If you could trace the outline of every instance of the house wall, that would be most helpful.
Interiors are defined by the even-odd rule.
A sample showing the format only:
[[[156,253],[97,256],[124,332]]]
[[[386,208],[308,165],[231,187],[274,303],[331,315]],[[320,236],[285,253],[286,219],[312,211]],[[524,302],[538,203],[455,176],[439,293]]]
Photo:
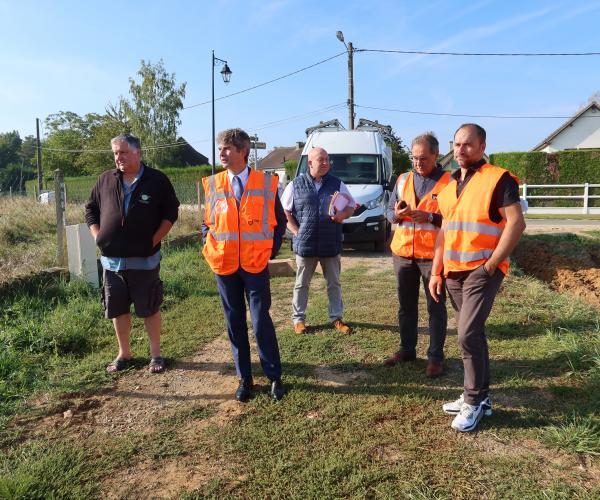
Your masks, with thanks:
[[[594,108],[587,111],[569,127],[568,127],[556,137],[544,148],[540,151],[549,152],[553,152],[568,149],[600,148],[600,111]]]

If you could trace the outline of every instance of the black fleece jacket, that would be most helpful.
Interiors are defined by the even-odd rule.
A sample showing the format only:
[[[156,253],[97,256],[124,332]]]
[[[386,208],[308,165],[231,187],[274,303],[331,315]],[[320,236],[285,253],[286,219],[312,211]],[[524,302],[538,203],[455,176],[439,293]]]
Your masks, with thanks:
[[[88,227],[96,224],[101,226],[96,241],[103,255],[111,257],[144,257],[151,256],[159,250],[161,245],[152,246],[152,237],[164,219],[173,223],[177,220],[179,203],[171,183],[167,176],[160,171],[144,165],[144,170],[131,196],[127,216],[124,215],[124,194],[122,184],[122,173],[117,169],[107,171],[100,175],[85,207],[85,216]]]

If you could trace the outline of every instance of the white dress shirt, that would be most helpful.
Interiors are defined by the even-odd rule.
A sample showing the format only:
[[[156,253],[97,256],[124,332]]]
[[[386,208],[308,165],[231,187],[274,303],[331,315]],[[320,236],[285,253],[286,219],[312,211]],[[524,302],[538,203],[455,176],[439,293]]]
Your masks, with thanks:
[[[286,187],[281,197],[281,202],[284,210],[291,212],[293,211],[293,182],[290,182]],[[356,204],[355,200],[350,193],[346,185],[340,180],[340,185],[339,192],[347,197],[349,201],[348,206],[355,208]],[[322,181],[317,181],[311,177],[314,185],[317,192],[319,191],[322,185]],[[302,175],[308,175],[307,173]]]

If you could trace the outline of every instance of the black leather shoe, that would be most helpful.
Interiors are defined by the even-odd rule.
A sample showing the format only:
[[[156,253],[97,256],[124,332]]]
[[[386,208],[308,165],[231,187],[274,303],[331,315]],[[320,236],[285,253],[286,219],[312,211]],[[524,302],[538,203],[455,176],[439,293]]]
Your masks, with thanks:
[[[252,379],[241,379],[238,387],[235,394],[236,399],[240,402],[247,402],[250,398],[252,394],[253,384]]]
[[[286,390],[281,381],[282,380],[276,380],[272,382],[270,393],[271,397],[275,400],[278,401],[282,399],[286,393]]]

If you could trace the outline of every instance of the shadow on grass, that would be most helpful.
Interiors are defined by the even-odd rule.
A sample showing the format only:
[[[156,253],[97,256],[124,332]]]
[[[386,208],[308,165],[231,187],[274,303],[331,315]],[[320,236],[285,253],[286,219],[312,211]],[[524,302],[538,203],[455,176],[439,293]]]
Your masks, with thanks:
[[[290,395],[297,393],[299,398],[326,395],[337,397],[366,397],[379,396],[392,399],[401,398],[419,399],[423,401],[450,401],[456,399],[462,391],[462,362],[452,358],[447,362],[449,369],[445,376],[432,380],[424,376],[425,360],[419,360],[389,368],[380,364],[355,362],[318,366],[306,363],[283,363],[283,379]],[[541,366],[537,360],[491,360],[492,386],[491,394],[494,402],[494,426],[505,428],[527,428],[551,425],[568,415],[595,416],[599,410],[600,379],[591,379],[586,383],[573,382],[558,386],[540,384],[540,379],[548,373],[534,375],[537,369]],[[231,390],[215,393],[205,394],[200,391],[192,395],[168,394],[152,392],[115,390],[112,394],[123,398],[172,401],[230,400],[234,397]],[[183,371],[196,371],[213,372],[230,377],[236,375],[232,363],[215,363],[183,362],[179,361],[172,365],[172,369]],[[269,386],[264,384],[256,384],[254,394],[268,393]],[[262,371],[258,363],[253,363],[254,376],[262,377]],[[505,385],[514,379],[515,375],[519,376],[519,384],[514,387]],[[544,360],[553,366],[557,361],[555,357]]]
[[[398,325],[377,324],[375,323],[357,322],[353,321],[346,323],[354,330],[362,328],[375,331],[379,331],[396,334],[398,333]],[[313,324],[307,325],[307,334],[331,334],[334,329],[332,323],[326,322],[328,323]]]

